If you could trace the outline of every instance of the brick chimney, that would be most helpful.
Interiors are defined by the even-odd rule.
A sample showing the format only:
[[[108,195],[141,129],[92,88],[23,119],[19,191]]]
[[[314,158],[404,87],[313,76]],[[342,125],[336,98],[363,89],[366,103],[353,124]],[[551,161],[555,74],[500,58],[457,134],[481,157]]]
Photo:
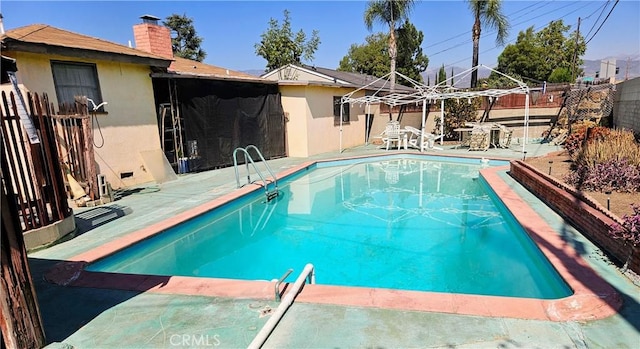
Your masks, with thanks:
[[[171,33],[169,28],[158,24],[159,18],[151,15],[144,15],[140,17],[144,22],[133,26],[135,44],[137,49],[172,59],[173,57],[171,38]]]

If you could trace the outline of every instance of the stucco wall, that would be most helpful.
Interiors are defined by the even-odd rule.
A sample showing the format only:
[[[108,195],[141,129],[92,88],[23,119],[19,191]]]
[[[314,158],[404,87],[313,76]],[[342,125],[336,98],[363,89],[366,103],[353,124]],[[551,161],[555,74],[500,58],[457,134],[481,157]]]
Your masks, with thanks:
[[[613,115],[613,120],[614,126],[618,128],[631,129],[636,132],[640,132],[640,77],[622,82],[616,85],[616,93],[614,98]]]
[[[289,157],[305,157],[309,156],[308,151],[308,125],[309,112],[306,101],[305,89],[300,86],[280,86],[281,98],[281,102],[285,113],[286,127],[286,152]]]
[[[281,86],[282,102],[284,111],[289,117],[287,124],[287,155],[293,157],[306,157],[321,153],[338,151],[340,147],[340,126],[334,125],[333,104],[333,97],[350,93],[352,89],[320,86],[299,85]],[[350,123],[343,125],[342,145],[343,149],[364,144],[365,124],[364,106],[358,105],[350,105]]]
[[[100,114],[96,117],[100,127],[94,122],[95,158],[99,173],[104,174],[114,188],[124,187],[152,181],[152,177],[143,164],[140,152],[160,149],[160,143],[149,67],[138,65],[106,61],[86,60],[60,56],[49,56],[27,53],[16,53],[11,56],[17,58],[18,72],[18,80],[33,92],[48,94],[50,102],[57,106],[57,101],[50,60],[91,63],[96,64],[98,78],[103,100],[109,102],[105,107],[106,114]],[[125,179],[120,178],[122,172],[133,172],[133,176]]]

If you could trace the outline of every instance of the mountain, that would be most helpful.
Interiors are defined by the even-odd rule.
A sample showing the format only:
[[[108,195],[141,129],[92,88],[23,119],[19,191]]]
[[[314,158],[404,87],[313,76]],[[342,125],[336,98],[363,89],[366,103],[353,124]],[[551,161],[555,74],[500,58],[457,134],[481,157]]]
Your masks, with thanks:
[[[626,78],[631,79],[636,77],[640,77],[640,60],[629,60],[623,57],[621,58],[607,58],[600,60],[584,60],[582,67],[585,77],[594,77],[596,73],[601,71],[601,60],[612,60],[616,59],[616,66],[619,70],[616,76],[616,81],[622,81]],[[429,77],[431,85],[435,84],[436,77],[440,67],[435,68],[429,68],[424,72],[422,74],[424,83]],[[455,86],[459,88],[465,88],[470,86],[470,74],[453,79]],[[478,71],[478,79],[489,77],[491,71],[487,69],[481,68]],[[469,68],[454,67],[453,68],[454,75],[460,74]],[[448,79],[451,75],[451,67],[445,67]],[[600,77],[604,76],[600,73]]]
[[[435,85],[436,78],[440,67],[435,68],[427,68],[427,70],[421,74],[423,78],[423,82],[425,83],[430,80],[431,85]],[[454,85],[459,88],[468,88],[470,85],[471,74],[469,73],[464,75],[454,78]],[[445,70],[447,74],[447,78],[451,78],[451,69],[453,68],[453,72],[454,76],[464,72],[470,68],[465,68],[454,66],[455,67],[446,67]],[[478,79],[485,78],[490,75],[491,71],[485,68],[478,68]]]

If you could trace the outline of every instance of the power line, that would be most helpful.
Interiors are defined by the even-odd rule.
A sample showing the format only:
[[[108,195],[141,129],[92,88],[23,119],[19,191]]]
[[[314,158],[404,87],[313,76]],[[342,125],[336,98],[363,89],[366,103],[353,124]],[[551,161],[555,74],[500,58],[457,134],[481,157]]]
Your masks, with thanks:
[[[584,34],[584,37],[588,37],[589,35],[595,27],[610,2],[610,0],[607,0],[607,2],[603,4],[602,9],[598,17],[593,24],[591,28],[585,36]],[[585,19],[588,18],[587,16]]]
[[[427,55],[430,57],[446,52],[450,50],[472,42],[473,40],[469,39],[455,45],[437,52]],[[580,3],[569,3],[569,4],[556,9],[550,12],[545,13],[521,22],[515,24],[514,27],[519,25],[546,15],[553,12],[558,11],[572,5],[578,4]],[[482,35],[482,38],[496,33],[496,31],[490,31],[492,32],[487,32]],[[580,9],[578,9],[577,9],[570,13],[572,13]],[[567,15],[560,17],[562,18],[568,16]],[[580,8],[584,8],[585,6]]]
[[[575,2],[563,6],[553,10],[553,11],[545,13],[516,24],[514,25],[516,26],[549,14],[550,13],[558,11],[572,5],[581,4],[580,2]],[[469,39],[435,53],[427,54],[430,57],[432,57],[451,50],[469,43],[473,40]],[[563,18],[577,11],[586,8],[591,4],[587,4],[575,9],[568,13],[558,18]],[[496,31],[494,31],[483,34],[482,37],[485,37],[496,33]],[[505,44],[511,42],[516,41],[517,37],[513,39],[506,42]],[[492,50],[500,46],[497,45],[489,50]],[[534,26],[534,30],[538,30],[535,28]],[[546,24],[548,25],[551,21]]]
[[[534,11],[536,11],[554,2],[552,1],[546,1],[541,3],[535,3],[531,5],[527,6],[506,16],[509,17],[527,9],[534,6],[539,6],[535,9],[525,14],[513,19],[518,19],[529,14]],[[426,46],[423,48],[425,49],[439,45],[450,41],[457,38],[468,35],[469,34],[468,30],[462,33],[440,41]]]
[[[602,27],[609,17],[613,10],[616,6],[619,1],[620,0],[616,0],[616,1],[611,9],[605,18],[596,31],[591,38],[587,40],[585,44],[587,44],[592,40]]]
[[[444,66],[446,67],[445,68],[462,62],[467,61],[472,57],[468,56],[465,58],[449,64]],[[499,45],[497,45],[493,47],[480,52],[481,54],[489,52],[499,47]],[[534,27],[534,30],[537,31],[547,26],[551,22],[547,23],[543,26]],[[511,43],[517,40],[517,37],[506,42],[507,43]],[[563,16],[559,18],[563,18],[571,14],[572,13],[569,13],[564,16]]]

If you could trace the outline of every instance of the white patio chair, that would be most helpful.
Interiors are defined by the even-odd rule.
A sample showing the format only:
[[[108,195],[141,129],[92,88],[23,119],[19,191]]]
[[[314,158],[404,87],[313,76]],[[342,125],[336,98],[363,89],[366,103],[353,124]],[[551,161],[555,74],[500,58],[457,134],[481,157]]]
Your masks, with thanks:
[[[496,125],[500,128],[499,140],[498,145],[501,148],[509,148],[513,131],[508,129],[506,126],[499,124]]]
[[[400,149],[402,142],[403,135],[400,130],[400,124],[394,121],[387,123],[385,130],[382,134],[382,138],[383,144],[386,148],[388,150],[393,142],[395,142],[398,149]]]
[[[437,147],[433,146],[435,145],[436,136],[433,134],[425,132],[425,133],[418,129],[411,126],[405,126],[405,128],[410,134],[408,141],[408,145],[413,148],[419,149],[421,150],[425,149],[429,149],[442,150],[442,148]]]

